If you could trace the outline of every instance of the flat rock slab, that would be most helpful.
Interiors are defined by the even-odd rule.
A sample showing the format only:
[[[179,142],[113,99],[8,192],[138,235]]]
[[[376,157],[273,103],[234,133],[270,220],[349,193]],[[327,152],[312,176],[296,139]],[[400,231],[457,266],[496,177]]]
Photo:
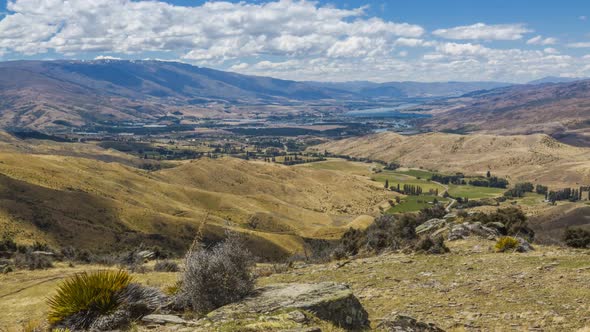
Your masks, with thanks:
[[[207,318],[214,322],[231,320],[243,313],[271,313],[278,310],[293,309],[301,309],[312,313],[319,318],[333,323],[344,328],[353,329],[368,327],[369,322],[367,313],[348,285],[328,282],[320,283],[298,284],[280,284],[270,285],[256,290],[254,294],[239,302],[222,307],[210,313]]]

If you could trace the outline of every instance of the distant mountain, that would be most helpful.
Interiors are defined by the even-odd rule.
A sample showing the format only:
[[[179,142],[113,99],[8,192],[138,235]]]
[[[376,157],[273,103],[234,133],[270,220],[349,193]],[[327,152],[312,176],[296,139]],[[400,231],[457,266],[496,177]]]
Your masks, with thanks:
[[[562,77],[548,76],[546,77],[545,77],[528,82],[527,84],[535,84],[556,83],[565,83],[577,81],[586,79],[584,78],[580,78]]]
[[[425,126],[437,131],[444,130],[460,132],[486,132],[498,134],[519,134],[542,133],[550,134],[564,142],[576,145],[590,146],[590,80],[583,80],[566,83],[523,85],[505,87],[487,91],[474,92],[457,99],[449,101],[447,105],[442,106],[437,109],[434,117],[426,121]]]
[[[351,102],[367,102],[424,97],[444,97],[460,95],[470,91],[494,88],[507,83],[485,82],[458,82],[436,83],[402,82],[381,83],[363,82],[333,83],[300,82],[257,76],[251,76],[199,67],[177,62],[100,60],[96,61],[61,61],[17,61],[0,63],[0,128],[18,128],[25,127],[44,130],[54,128],[60,129],[107,122],[134,121],[147,121],[161,119],[172,113],[182,113],[196,118],[230,116],[240,113],[254,112],[254,108],[238,110],[241,105],[263,106],[268,105],[288,107],[296,103],[305,105],[318,102],[323,105],[341,105]]]
[[[21,61],[0,63],[0,127],[29,127],[41,129],[63,124],[74,126],[105,121],[130,121],[155,119],[179,110],[198,116],[214,116],[224,112],[224,108],[212,109],[204,106],[212,102],[230,105],[249,104],[287,104],[292,101],[329,100],[335,98],[342,100],[354,98],[350,92],[314,87],[303,83],[266,77],[250,76],[198,67],[182,63],[153,61],[124,61],[103,60],[99,61]]]
[[[418,98],[441,97],[450,97],[459,96],[473,91],[493,89],[513,85],[509,83],[499,82],[411,82],[413,81],[377,83],[362,81],[355,81],[351,82],[305,82],[311,85],[323,88],[328,88],[346,91],[356,94],[365,98],[389,98],[393,97],[400,98]]]

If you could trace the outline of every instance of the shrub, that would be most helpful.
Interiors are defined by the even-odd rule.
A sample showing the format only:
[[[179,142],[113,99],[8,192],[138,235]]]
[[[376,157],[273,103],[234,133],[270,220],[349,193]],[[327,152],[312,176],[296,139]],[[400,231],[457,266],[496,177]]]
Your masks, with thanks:
[[[10,252],[14,252],[17,250],[17,246],[15,242],[11,236],[5,235],[0,240],[0,251]]]
[[[566,228],[563,239],[566,245],[571,247],[578,248],[590,248],[590,231],[579,228]]]
[[[449,252],[449,248],[445,245],[444,240],[442,236],[438,236],[434,238],[428,236],[423,238],[416,244],[415,249],[416,251],[425,253],[430,254],[443,254]]]
[[[17,253],[14,257],[14,263],[16,267],[21,268],[25,268],[31,270],[45,269],[49,268],[53,266],[51,257],[43,254],[34,253],[30,248],[24,253]]]
[[[221,306],[237,301],[252,292],[254,288],[254,280],[252,269],[254,262],[252,254],[246,248],[241,238],[234,234],[228,234],[227,239],[208,250],[194,244],[185,257],[185,271],[182,278],[182,286],[177,298],[179,307],[188,307],[201,314],[206,313]]]
[[[485,225],[491,223],[500,223],[505,226],[499,230],[502,235],[522,237],[530,242],[532,242],[534,238],[534,231],[529,227],[526,215],[519,208],[513,207],[507,207],[509,208],[498,209],[496,212],[488,214],[481,213],[477,213],[468,217],[465,221],[472,222],[480,222]]]
[[[118,294],[128,286],[131,281],[130,275],[124,271],[120,270],[118,271],[101,271],[89,273],[83,273],[77,274],[61,283],[58,287],[57,294],[48,299],[49,311],[48,320],[52,325],[63,324],[68,328],[77,329],[83,329],[88,328],[93,321],[99,316],[108,314],[114,311],[121,303]]]
[[[497,243],[495,244],[495,248],[496,252],[500,252],[515,251],[517,250],[520,244],[518,240],[516,238],[508,236],[506,236],[498,239]]]
[[[361,249],[378,253],[386,249],[400,249],[404,247],[410,247],[417,238],[415,228],[419,223],[420,216],[413,214],[402,214],[400,215],[383,215],[375,219],[374,223],[364,230],[352,229],[351,227],[342,237],[339,244],[332,254],[335,259],[341,259],[349,255],[357,255]]]
[[[172,261],[167,260],[165,261],[159,261],[155,264],[154,269],[154,271],[159,272],[178,272],[179,268],[178,264]]]

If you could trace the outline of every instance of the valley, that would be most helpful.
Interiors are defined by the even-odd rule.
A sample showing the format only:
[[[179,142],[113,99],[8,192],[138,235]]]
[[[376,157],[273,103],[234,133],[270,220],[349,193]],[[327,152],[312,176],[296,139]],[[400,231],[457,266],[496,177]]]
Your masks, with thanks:
[[[588,281],[586,230],[590,232],[590,146],[585,139],[588,115],[580,103],[585,97],[586,81],[518,85],[494,82],[450,82],[328,83],[287,81],[212,70],[179,63],[101,60],[3,63],[0,67],[0,129],[0,273],[0,331],[33,330],[26,325],[47,327],[47,292],[54,294],[61,281],[83,272],[127,270],[142,287],[152,287],[177,301],[190,253],[212,253],[235,235],[244,242],[239,254],[252,254],[256,289],[279,283],[319,285],[323,282],[347,283],[371,322],[366,328],[376,329],[393,311],[431,322],[449,331],[501,330],[509,324],[513,329],[572,330],[586,327],[584,295],[561,287],[564,280],[579,288]],[[344,331],[346,323],[334,323],[306,311],[306,322],[280,318],[238,313],[236,320],[213,321],[211,317],[162,306],[159,311],[187,321],[178,325],[133,321],[129,329],[228,331],[279,331],[285,328],[320,326],[322,331]],[[502,240],[514,241],[510,250],[499,247]],[[564,107],[567,116],[557,116],[555,109]],[[160,265],[173,267],[173,271],[163,271]]]

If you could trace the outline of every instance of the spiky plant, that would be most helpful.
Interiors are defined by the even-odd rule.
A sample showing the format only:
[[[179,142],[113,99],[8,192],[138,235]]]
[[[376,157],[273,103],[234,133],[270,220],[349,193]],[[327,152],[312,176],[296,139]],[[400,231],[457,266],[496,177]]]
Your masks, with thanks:
[[[517,250],[520,244],[517,238],[506,236],[498,239],[497,243],[495,244],[495,248],[496,252],[500,252],[515,251]]]
[[[96,317],[110,313],[117,309],[121,301],[119,297],[120,292],[128,287],[132,279],[128,273],[122,270],[116,271],[107,270],[88,273],[79,273],[65,280],[58,286],[57,293],[52,297],[48,299],[49,310],[48,319],[49,323],[53,325],[63,325],[70,328],[87,328],[93,321]]]

